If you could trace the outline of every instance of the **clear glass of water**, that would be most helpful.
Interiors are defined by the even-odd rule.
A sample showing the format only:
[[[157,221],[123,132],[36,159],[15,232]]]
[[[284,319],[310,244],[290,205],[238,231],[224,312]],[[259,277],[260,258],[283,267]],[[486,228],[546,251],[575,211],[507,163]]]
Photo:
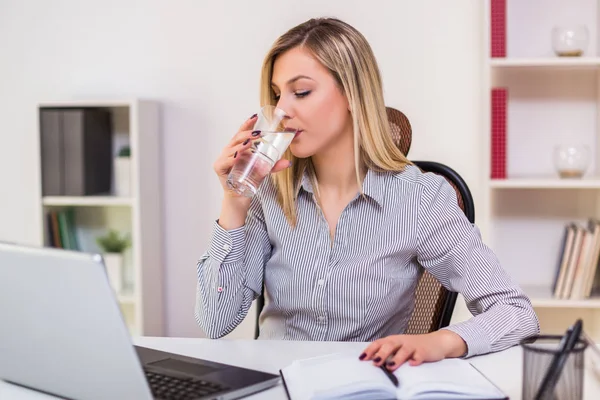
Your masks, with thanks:
[[[247,197],[253,197],[264,180],[270,173],[275,163],[280,160],[295,136],[295,131],[286,130],[284,123],[286,112],[276,107],[268,105],[262,108],[255,123],[254,130],[261,130],[259,138],[254,139],[250,148],[239,154],[228,176],[227,183],[228,188],[238,194]]]

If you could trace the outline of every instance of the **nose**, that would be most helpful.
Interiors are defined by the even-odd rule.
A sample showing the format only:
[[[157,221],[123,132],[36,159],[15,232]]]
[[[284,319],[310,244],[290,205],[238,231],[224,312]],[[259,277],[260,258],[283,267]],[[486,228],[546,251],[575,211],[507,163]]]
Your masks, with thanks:
[[[277,102],[276,107],[284,111],[285,115],[284,119],[288,120],[293,118],[293,110],[290,104],[281,99]]]

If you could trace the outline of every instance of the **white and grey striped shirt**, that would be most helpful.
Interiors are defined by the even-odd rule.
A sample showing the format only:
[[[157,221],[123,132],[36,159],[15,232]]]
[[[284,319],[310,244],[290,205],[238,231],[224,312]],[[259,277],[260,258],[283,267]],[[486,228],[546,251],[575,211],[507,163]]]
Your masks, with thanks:
[[[267,179],[253,200],[244,226],[227,232],[215,222],[210,246],[197,265],[198,279],[196,321],[210,338],[219,338],[230,332],[245,318],[252,303],[265,283],[266,303],[261,316],[260,339],[335,341],[371,341],[388,335],[403,333],[413,310],[415,289],[423,266],[446,287],[463,294],[474,317],[446,328],[458,333],[467,343],[469,356],[500,350],[516,344],[525,337],[539,332],[539,323],[529,300],[502,268],[493,252],[482,241],[478,228],[469,222],[458,205],[454,190],[443,177],[430,173],[423,173],[415,166],[409,166],[401,173],[368,172],[363,183],[364,196],[357,195],[341,213],[332,245],[328,225],[314,197],[309,178],[304,178],[298,195],[297,228],[291,228],[277,202],[274,185]]]

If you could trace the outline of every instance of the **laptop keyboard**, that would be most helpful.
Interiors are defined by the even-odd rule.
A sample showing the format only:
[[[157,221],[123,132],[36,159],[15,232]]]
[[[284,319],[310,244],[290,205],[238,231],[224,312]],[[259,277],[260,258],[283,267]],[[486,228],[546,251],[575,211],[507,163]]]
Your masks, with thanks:
[[[151,371],[145,370],[146,377],[151,389],[153,397],[166,400],[189,400],[201,398],[211,398],[211,395],[227,390],[227,387],[215,383],[189,378],[178,378],[158,373]]]

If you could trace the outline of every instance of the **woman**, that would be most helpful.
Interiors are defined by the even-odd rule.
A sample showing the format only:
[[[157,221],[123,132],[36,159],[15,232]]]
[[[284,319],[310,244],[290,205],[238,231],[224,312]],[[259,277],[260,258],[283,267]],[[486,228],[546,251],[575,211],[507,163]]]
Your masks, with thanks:
[[[234,195],[226,188],[226,177],[237,156],[251,146],[251,139],[261,133],[251,131],[256,115],[245,121],[213,165],[225,191],[221,213],[214,226],[210,247],[198,263],[198,289],[196,317],[201,328],[212,338],[223,337],[241,323],[264,284],[267,303],[260,317],[261,339],[373,341],[359,358],[394,369],[407,360],[414,364],[451,357],[466,357],[504,349],[539,331],[538,320],[527,297],[501,267],[493,252],[483,244],[478,229],[468,221],[457,204],[456,193],[442,176],[422,172],[410,163],[391,141],[379,72],[373,52],[363,36],[348,24],[335,19],[312,19],[290,30],[278,39],[264,60],[261,89],[262,104],[275,104],[287,112],[286,127],[299,131],[282,160],[277,163],[252,200]],[[414,305],[414,292],[423,266],[446,287],[463,294],[474,318],[425,335],[403,335]]]

